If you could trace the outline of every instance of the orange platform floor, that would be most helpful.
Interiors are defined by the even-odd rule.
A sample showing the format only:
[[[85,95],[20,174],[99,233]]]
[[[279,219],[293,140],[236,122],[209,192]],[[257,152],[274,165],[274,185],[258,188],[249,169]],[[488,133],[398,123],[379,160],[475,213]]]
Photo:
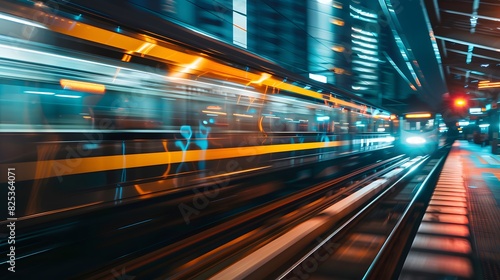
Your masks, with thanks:
[[[406,260],[400,275],[400,279],[500,279],[500,155],[492,155],[490,146],[482,147],[478,144],[456,140],[446,160],[437,185]]]

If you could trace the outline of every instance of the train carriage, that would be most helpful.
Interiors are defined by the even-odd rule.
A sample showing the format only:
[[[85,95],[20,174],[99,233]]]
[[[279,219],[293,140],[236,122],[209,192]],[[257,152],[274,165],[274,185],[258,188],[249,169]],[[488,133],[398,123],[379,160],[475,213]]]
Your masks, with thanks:
[[[141,197],[200,184],[219,184],[237,178],[303,166],[363,152],[391,149],[394,143],[390,113],[330,85],[320,84],[305,78],[291,79],[294,75],[281,76],[274,73],[288,73],[278,66],[251,69],[242,62],[221,60],[199,50],[151,36],[122,27],[120,31],[108,24],[87,17],[79,22],[74,15],[62,10],[52,13],[36,5],[20,7],[10,2],[0,8],[0,24],[10,28],[0,29],[0,167],[21,170],[17,177],[18,212],[20,216]],[[31,31],[29,38],[12,35],[9,30]],[[238,50],[243,62],[256,57]],[[39,21],[49,16],[49,21],[36,22],[28,15],[37,13]]]
[[[432,153],[444,145],[446,140],[446,127],[441,115],[426,111],[422,112],[409,112],[402,114],[400,121],[400,145],[404,152],[410,154],[430,154]]]

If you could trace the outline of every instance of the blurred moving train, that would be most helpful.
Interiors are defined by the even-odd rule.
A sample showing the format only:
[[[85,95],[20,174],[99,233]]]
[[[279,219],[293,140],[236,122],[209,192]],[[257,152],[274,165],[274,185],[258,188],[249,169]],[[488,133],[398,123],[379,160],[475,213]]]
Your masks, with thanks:
[[[427,154],[432,153],[446,144],[447,134],[447,127],[441,115],[430,112],[410,112],[402,114],[400,122],[400,135],[401,147],[403,148],[405,153],[412,154]]]
[[[391,120],[390,113],[339,89],[294,75],[276,65],[234,47],[231,51],[238,54],[240,61],[223,60],[199,49],[190,47],[188,42],[168,41],[168,32],[155,36],[121,26],[90,17],[84,10],[73,12],[61,5],[58,10],[48,9],[41,2],[19,1],[3,1],[0,12],[0,169],[16,168],[16,216],[21,216],[149,195],[163,191],[201,184],[223,186],[236,177],[249,176],[332,159],[358,153],[392,148],[396,141],[392,132],[398,120]],[[209,39],[198,36],[196,44]],[[1,182],[8,181],[2,171]],[[255,61],[250,68],[245,61]],[[175,26],[181,32],[192,32]]]

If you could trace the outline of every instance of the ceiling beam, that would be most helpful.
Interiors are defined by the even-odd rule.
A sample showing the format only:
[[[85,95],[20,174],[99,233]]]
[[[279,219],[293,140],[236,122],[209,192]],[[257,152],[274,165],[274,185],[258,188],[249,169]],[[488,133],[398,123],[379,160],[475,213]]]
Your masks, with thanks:
[[[453,55],[451,55],[443,60],[443,65],[456,66],[460,66],[470,68],[470,67],[485,68],[496,69],[498,64],[494,61],[484,59],[475,57],[470,61],[472,62],[466,62],[465,56],[463,55],[453,53]]]
[[[478,18],[483,19],[489,20],[498,21],[500,14],[500,6],[490,4],[485,2],[481,2],[477,10],[477,14],[472,14],[473,8],[472,3],[461,2],[457,1],[439,1],[439,8],[441,12],[462,15],[471,17],[474,16]]]
[[[500,62],[500,54],[496,54],[499,56],[493,57],[495,56],[490,56],[482,55],[477,53],[473,53],[472,56],[476,58],[488,60],[491,60]],[[467,54],[467,52],[453,49],[449,48],[447,48],[446,52],[450,52],[463,55],[466,56]]]
[[[436,38],[460,44],[467,45],[471,45],[475,47],[481,48],[497,52],[499,52],[500,57],[500,40],[492,40],[491,36],[484,35],[475,33],[476,34],[472,34],[468,31],[459,30],[441,26],[434,29],[435,35]]]
[[[464,71],[467,69],[459,68],[452,68],[454,69],[450,69],[450,74],[464,77],[468,77],[470,79],[475,80],[473,79],[480,80],[486,80],[486,77],[481,76],[479,75],[471,74],[467,74],[467,71]],[[464,85],[463,79],[459,81],[452,81],[458,84],[459,83],[462,88]]]
[[[499,80],[500,78],[500,70],[484,68],[482,67],[472,67],[469,65],[464,65],[465,67],[454,66],[450,66],[450,72],[454,74],[458,74],[462,76],[466,75],[467,71],[469,71],[469,77],[475,77],[476,79],[485,80]],[[461,72],[457,72],[452,70],[454,69],[456,70],[463,71]]]

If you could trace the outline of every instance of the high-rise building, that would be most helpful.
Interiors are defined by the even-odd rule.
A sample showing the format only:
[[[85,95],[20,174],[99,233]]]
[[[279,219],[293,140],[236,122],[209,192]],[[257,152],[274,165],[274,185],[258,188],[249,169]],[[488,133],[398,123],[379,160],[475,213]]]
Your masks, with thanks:
[[[379,38],[380,36],[378,20],[378,15],[375,10],[357,3],[359,1],[352,1],[349,5],[351,26],[350,34],[351,64],[352,80],[351,89],[363,97],[374,100],[380,92],[379,81],[379,67],[380,59]]]
[[[307,66],[308,56],[308,32],[306,8],[308,0],[289,1],[291,0],[251,0],[247,2],[248,6],[248,50],[270,59],[295,72],[303,74],[307,74],[308,70]]]

